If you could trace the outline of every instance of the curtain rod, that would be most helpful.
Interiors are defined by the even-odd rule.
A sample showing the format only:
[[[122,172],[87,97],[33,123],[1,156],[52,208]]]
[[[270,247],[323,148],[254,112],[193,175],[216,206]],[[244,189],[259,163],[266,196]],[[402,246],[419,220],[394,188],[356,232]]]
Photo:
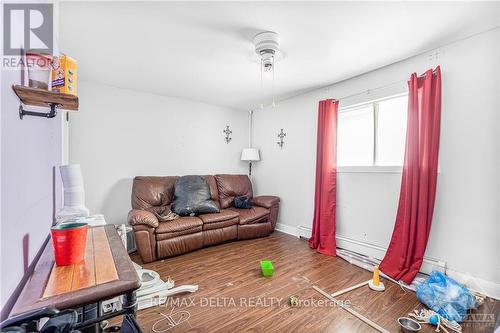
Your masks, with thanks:
[[[407,80],[400,80],[385,85],[370,89],[365,90],[363,91],[348,95],[338,98],[332,98],[333,101],[338,101],[361,95],[365,94],[369,94],[370,92],[375,91],[386,88],[393,85],[405,82]]]
[[[381,86],[375,88],[369,89],[363,91],[348,95],[338,98],[333,98],[332,97],[333,101],[338,101],[342,100],[361,95],[365,94],[369,94],[370,92],[375,91],[389,87],[393,85],[398,84],[405,82],[407,82],[407,80],[399,80],[394,82]],[[435,69],[432,70],[433,76],[437,74]],[[425,76],[425,72],[424,74],[417,76],[420,78]]]

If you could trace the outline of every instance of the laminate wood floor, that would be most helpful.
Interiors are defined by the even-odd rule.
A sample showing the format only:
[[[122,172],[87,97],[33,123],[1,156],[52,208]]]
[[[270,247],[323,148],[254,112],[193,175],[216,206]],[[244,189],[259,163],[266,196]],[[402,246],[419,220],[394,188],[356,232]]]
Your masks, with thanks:
[[[331,293],[370,279],[371,273],[348,263],[341,258],[324,256],[310,249],[305,241],[280,232],[275,232],[269,237],[244,241],[238,241],[202,249],[194,252],[143,265],[136,254],[131,257],[145,268],[156,270],[164,280],[170,276],[178,286],[185,284],[199,284],[199,289],[196,293],[170,297],[166,305],[138,311],[138,320],[144,332],[151,332],[154,323],[156,332],[372,332],[376,331],[337,306],[331,304],[311,287],[315,285]],[[399,332],[397,318],[422,307],[414,293],[402,290],[400,286],[383,279],[386,288],[386,292],[376,292],[364,287],[339,296],[338,300],[349,301],[352,308],[371,319],[391,332]],[[500,302],[488,299],[480,309],[472,313],[475,320],[463,325],[463,332],[493,332],[500,310]],[[275,269],[274,277],[267,278],[261,276],[259,260],[272,259]],[[289,295],[297,295],[301,303],[295,307],[288,306]],[[435,331],[428,324],[419,332],[430,333]]]

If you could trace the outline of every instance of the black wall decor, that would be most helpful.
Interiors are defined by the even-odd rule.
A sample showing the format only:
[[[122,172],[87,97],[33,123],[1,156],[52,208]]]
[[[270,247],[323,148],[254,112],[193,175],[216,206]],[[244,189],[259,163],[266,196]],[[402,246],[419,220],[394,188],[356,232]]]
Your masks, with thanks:
[[[277,143],[281,149],[283,149],[284,141],[284,137],[286,137],[286,133],[285,133],[282,128],[280,132],[277,136],[279,138],[279,142],[278,140]]]
[[[231,131],[229,125],[226,125],[226,127],[223,131],[224,135],[225,133],[225,138],[226,144],[230,144],[228,143],[233,139],[229,136],[232,134],[232,129]]]

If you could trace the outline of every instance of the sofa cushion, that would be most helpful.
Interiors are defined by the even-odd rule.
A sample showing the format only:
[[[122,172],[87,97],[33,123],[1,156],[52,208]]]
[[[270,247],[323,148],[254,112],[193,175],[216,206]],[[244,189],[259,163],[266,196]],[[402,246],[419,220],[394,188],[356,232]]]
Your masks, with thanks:
[[[155,206],[166,206],[170,204],[172,200],[174,192],[174,184],[179,177],[175,176],[161,177],[150,177],[138,176],[134,178],[132,192],[132,209],[146,209]]]
[[[169,233],[179,232],[184,231],[191,230],[194,232],[201,231],[203,223],[202,220],[197,217],[180,217],[174,220],[166,222],[160,222],[158,226],[155,231],[156,234]]]
[[[203,231],[224,228],[231,226],[235,226],[239,224],[239,216],[228,220],[210,223],[204,223],[203,226]]]
[[[196,227],[198,228],[180,231],[165,233],[156,234],[155,236],[157,242],[167,239],[175,238],[178,237],[186,235],[195,234],[201,232],[203,229],[200,227]]]
[[[226,209],[222,209],[219,213],[205,214],[200,215],[198,216],[203,222],[205,224],[220,222],[233,219],[239,217],[238,213],[232,210]]]
[[[210,188],[211,196],[211,200],[213,200],[216,204],[219,209],[220,207],[219,196],[216,179],[215,178],[213,175],[204,175],[206,176],[202,176],[208,183]]]
[[[269,215],[269,210],[265,208],[256,206],[253,207],[249,209],[243,209],[231,208],[229,209],[236,212],[239,214],[240,218],[239,224],[241,225],[246,224],[251,224],[258,223],[267,219]]]
[[[249,198],[253,197],[252,185],[247,175],[216,175],[215,178],[217,182],[217,186],[218,188],[221,208],[226,208],[231,207],[235,196],[245,196]]]

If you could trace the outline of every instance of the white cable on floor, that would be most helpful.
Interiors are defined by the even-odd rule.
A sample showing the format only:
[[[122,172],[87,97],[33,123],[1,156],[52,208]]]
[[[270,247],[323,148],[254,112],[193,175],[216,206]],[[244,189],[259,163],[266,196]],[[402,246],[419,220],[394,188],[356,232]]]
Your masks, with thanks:
[[[429,319],[433,316],[437,316],[438,320],[436,330],[434,331],[439,332],[441,327],[447,333],[446,327],[458,333],[462,333],[462,327],[455,321],[451,321],[444,318],[435,312],[431,310],[427,309],[423,309],[419,310],[415,310],[407,315],[414,318],[420,323],[431,324]]]
[[[189,312],[184,310],[173,312],[174,308],[173,307],[170,313],[171,314],[166,315],[162,313],[159,314],[165,318],[159,320],[154,323],[151,329],[153,333],[160,333],[168,331],[172,329],[186,321],[190,319],[190,314]],[[166,321],[167,328],[163,329],[159,329],[155,326],[164,321]],[[181,314],[181,318],[180,320],[176,322],[171,316],[175,314]]]

